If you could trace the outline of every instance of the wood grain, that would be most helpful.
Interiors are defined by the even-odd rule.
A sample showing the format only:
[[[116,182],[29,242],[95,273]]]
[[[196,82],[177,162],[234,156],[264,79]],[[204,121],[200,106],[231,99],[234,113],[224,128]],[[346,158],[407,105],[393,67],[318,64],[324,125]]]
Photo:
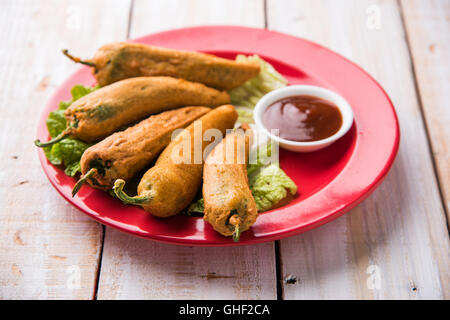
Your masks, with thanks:
[[[406,31],[411,51],[417,84],[433,153],[435,160],[443,198],[447,211],[448,223],[450,219],[450,128],[449,124],[450,120],[450,62],[450,1],[446,0],[418,1],[401,1]]]
[[[98,299],[252,299],[272,299],[276,298],[274,255],[272,242],[258,245],[221,248],[197,247],[187,247],[162,244],[144,239],[140,239],[120,232],[113,229],[107,228],[105,239],[100,281],[98,295]]]
[[[128,236],[107,227],[98,294],[98,299],[272,299],[276,299],[276,284],[275,257],[273,243],[232,248],[212,248],[184,247],[161,244]],[[264,27],[263,1],[204,1],[135,1],[133,8],[130,36],[132,38],[159,31],[177,27],[210,24],[237,24]]]
[[[202,25],[239,25],[255,27],[264,27],[264,5],[263,0],[249,0],[245,1],[237,0],[216,1],[206,0],[191,0],[187,1],[179,0],[152,1],[138,0],[134,0],[134,6],[132,16],[130,34],[131,38],[141,37],[150,33],[162,31],[176,28],[187,27]]]
[[[284,299],[436,299],[449,297],[449,239],[442,205],[417,97],[408,49],[399,8],[396,1],[353,0],[337,1],[330,0],[312,1],[283,1],[282,7],[279,1],[268,0],[268,28],[303,37],[333,49],[359,64],[377,79],[390,95],[399,116],[401,131],[400,149],[394,165],[386,180],[374,194],[359,206],[341,218],[313,231],[281,241],[280,246]],[[376,279],[380,280],[378,287]]]
[[[0,78],[2,85],[0,92],[0,108],[2,115],[0,119],[0,149],[2,162],[0,192],[0,299],[92,299],[95,287],[102,233],[102,227],[65,202],[51,186],[41,168],[34,143],[38,119],[46,101],[55,89],[72,72],[80,67],[68,61],[59,51],[67,46],[75,52],[88,55],[93,53],[98,44],[125,36],[129,4],[125,1],[116,1],[113,6],[110,1],[54,1],[42,2],[32,1],[1,1],[0,6],[0,28],[1,32],[0,61]],[[103,20],[115,23],[98,23]]]

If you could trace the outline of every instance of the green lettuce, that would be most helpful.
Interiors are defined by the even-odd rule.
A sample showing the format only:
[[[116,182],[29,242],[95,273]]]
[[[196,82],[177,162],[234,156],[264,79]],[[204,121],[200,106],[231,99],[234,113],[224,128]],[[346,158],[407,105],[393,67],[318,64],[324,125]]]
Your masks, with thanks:
[[[269,210],[287,196],[287,192],[290,192],[293,196],[297,191],[297,186],[286,174],[279,166],[279,162],[272,162],[272,143],[269,143],[264,146],[260,146],[250,154],[250,159],[247,170],[249,181],[249,185],[256,203],[258,212],[263,212]]]
[[[286,197],[288,192],[295,196],[297,190],[297,186],[276,163],[271,165],[264,167],[256,174],[249,179],[249,184],[259,212],[263,212],[271,209],[275,205]]]
[[[66,128],[66,120],[64,114],[64,110],[62,109],[58,109],[58,110],[50,112],[50,113],[46,121],[47,128],[51,137],[55,137],[60,133]]]
[[[236,108],[236,110],[238,114],[238,121],[242,123],[245,123],[250,124],[254,123],[253,115],[253,111],[250,110],[246,108],[240,107],[238,108]]]
[[[287,81],[281,74],[277,72],[273,66],[266,61],[262,59],[257,55],[250,56],[238,55],[235,60],[238,61],[255,61],[259,63],[260,67],[260,72],[257,76],[250,79],[241,86],[237,88],[230,90],[229,95],[230,93],[231,103],[234,105],[247,107],[253,109],[258,101],[267,93],[273,90],[287,86]]]
[[[204,200],[205,199],[201,198],[200,199],[192,203],[185,212],[187,215],[198,214],[203,214],[204,210]]]
[[[270,163],[272,155],[272,143],[268,143],[264,146],[258,146],[255,150],[251,152],[249,158],[249,162],[247,166],[247,173],[249,177],[250,177],[259,170]]]
[[[61,165],[65,166],[65,174],[72,176],[81,171],[79,160],[84,152],[90,145],[82,141],[68,137],[53,145],[44,148],[45,155],[50,162],[55,165]],[[97,89],[99,87],[87,87],[80,85],[75,85],[71,90],[72,100],[60,102],[58,109],[50,113],[46,121],[47,128],[51,137],[53,138],[57,136],[66,129],[67,125],[64,115],[64,111],[75,101],[84,96]]]

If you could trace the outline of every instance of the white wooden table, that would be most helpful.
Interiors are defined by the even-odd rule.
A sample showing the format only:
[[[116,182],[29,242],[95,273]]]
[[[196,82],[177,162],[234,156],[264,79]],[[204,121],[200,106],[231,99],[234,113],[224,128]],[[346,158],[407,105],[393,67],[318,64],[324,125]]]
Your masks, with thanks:
[[[0,299],[293,299],[450,299],[450,277],[448,219],[450,196],[450,0],[444,0],[190,0],[100,0],[49,0],[0,0],[0,153]],[[271,29],[305,38],[326,46],[356,62],[377,79],[389,94],[397,110],[401,128],[401,145],[394,166],[381,186],[363,203],[342,217],[315,230],[284,240],[257,245],[226,248],[180,247],[139,239],[98,224],[65,202],[50,185],[41,168],[33,145],[39,116],[47,100],[57,86],[79,66],[68,62],[59,51],[66,47],[83,56],[90,56],[103,43],[132,38],[167,29],[208,24],[241,25]]]

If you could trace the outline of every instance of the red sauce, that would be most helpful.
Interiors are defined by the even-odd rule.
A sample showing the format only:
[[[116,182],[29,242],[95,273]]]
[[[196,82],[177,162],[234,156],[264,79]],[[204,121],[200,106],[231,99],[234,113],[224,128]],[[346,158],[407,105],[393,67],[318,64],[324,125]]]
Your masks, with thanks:
[[[272,129],[279,129],[279,137],[287,140],[304,142],[321,140],[331,136],[339,130],[342,124],[342,116],[338,108],[333,103],[317,97],[301,95],[303,96],[294,96],[282,99],[275,102],[265,109],[263,116],[263,121],[264,125],[269,131]]]

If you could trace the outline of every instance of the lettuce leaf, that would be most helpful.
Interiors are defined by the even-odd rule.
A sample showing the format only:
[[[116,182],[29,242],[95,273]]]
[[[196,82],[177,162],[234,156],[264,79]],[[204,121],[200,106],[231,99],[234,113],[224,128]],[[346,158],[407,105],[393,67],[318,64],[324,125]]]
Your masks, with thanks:
[[[82,141],[68,137],[60,142],[48,147],[43,148],[47,159],[54,165],[63,165],[66,167],[64,171],[66,175],[72,176],[81,171],[79,160],[84,152],[90,145]],[[61,101],[57,110],[50,112],[49,116],[46,121],[47,128],[51,137],[54,138],[67,128],[66,120],[64,116],[64,110],[68,108],[73,102],[95,90],[99,87],[86,87],[82,85],[76,85],[71,89],[72,101]]]
[[[249,184],[259,213],[269,210],[287,196],[287,192],[289,192],[293,195],[295,195],[297,191],[297,186],[276,163],[271,165],[264,167],[256,174],[249,179]]]
[[[264,146],[258,146],[254,151],[250,153],[249,160],[249,162],[247,166],[247,173],[250,178],[252,175],[263,167],[267,165],[268,165],[271,160],[272,154],[272,143],[268,143]]]
[[[81,85],[75,85],[71,90],[71,94],[73,99],[72,102],[73,102],[86,95],[98,89],[99,87],[98,85],[93,87],[88,87]]]
[[[253,111],[252,111],[247,108],[241,107],[237,108],[236,109],[236,110],[238,114],[238,121],[241,123],[245,123],[250,124],[254,123],[253,115]]]
[[[50,113],[46,121],[47,128],[49,132],[49,133],[52,138],[58,136],[66,127],[66,120],[64,114],[64,110],[58,109],[58,110],[50,112]]]
[[[286,197],[288,190],[293,196],[297,191],[297,186],[286,174],[279,166],[279,162],[274,162],[272,156],[272,143],[268,142],[265,146],[260,146],[250,154],[250,160],[247,169],[249,180],[249,185],[256,203],[258,212],[263,212],[269,210]]]
[[[259,63],[260,67],[260,72],[257,76],[250,79],[240,87],[233,89],[229,91],[231,102],[234,105],[247,107],[253,109],[258,101],[267,93],[273,90],[287,86],[287,81],[281,74],[277,72],[273,66],[266,61],[262,59],[257,55],[250,56],[238,55],[235,60],[238,61],[255,61]]]
[[[81,172],[81,169],[80,162],[78,161],[70,163],[66,168],[65,171],[64,171],[66,175],[70,176],[74,176],[77,172]]]
[[[192,203],[185,212],[187,215],[191,215],[196,213],[199,214],[203,214],[204,210],[204,200],[205,199],[201,198],[200,199]]]
[[[72,100],[68,101],[61,101],[59,104],[59,110],[64,110],[68,108],[73,102],[86,95],[98,89],[99,87],[98,85],[93,87],[87,87],[79,84],[72,87],[71,92]]]

